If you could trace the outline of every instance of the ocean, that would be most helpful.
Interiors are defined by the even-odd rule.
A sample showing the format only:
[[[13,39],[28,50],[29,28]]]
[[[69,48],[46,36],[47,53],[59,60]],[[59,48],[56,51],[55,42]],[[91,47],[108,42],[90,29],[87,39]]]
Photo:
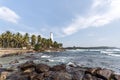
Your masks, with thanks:
[[[18,65],[27,61],[33,60],[36,63],[43,63],[47,64],[51,66],[59,64],[70,64],[72,63],[80,66],[87,67],[98,67],[110,69],[116,72],[116,73],[120,73],[120,49],[78,49],[74,50],[67,50],[63,52],[52,52],[36,53],[28,53],[20,55],[17,55],[0,58],[0,64],[1,64],[6,68],[11,67],[13,68]],[[15,60],[17,60],[20,62],[18,63],[14,63]]]

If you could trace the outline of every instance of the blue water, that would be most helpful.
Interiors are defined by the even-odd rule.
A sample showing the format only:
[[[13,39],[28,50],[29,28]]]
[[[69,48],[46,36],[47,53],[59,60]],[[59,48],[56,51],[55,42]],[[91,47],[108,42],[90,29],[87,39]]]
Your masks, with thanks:
[[[90,50],[86,49],[80,49],[76,50],[67,50],[63,52],[53,52],[37,53],[29,53],[28,55],[28,53],[21,55],[17,56],[13,56],[9,57],[0,58],[0,64],[3,64],[4,67],[10,67],[11,65],[15,65],[28,61],[32,60],[36,63],[44,63],[52,66],[53,65],[64,63],[66,63],[66,64],[70,62],[74,63],[80,66],[91,67],[100,67],[110,69],[116,72],[116,73],[120,73],[120,50],[118,49],[88,49]],[[15,60],[16,59],[20,62],[16,64],[9,64],[10,62]]]

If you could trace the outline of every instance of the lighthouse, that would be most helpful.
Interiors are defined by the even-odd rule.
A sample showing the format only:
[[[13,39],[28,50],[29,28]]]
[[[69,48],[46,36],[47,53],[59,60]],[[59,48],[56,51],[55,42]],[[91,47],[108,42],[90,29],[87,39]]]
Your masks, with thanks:
[[[50,32],[50,38],[53,42],[53,34],[54,33]]]

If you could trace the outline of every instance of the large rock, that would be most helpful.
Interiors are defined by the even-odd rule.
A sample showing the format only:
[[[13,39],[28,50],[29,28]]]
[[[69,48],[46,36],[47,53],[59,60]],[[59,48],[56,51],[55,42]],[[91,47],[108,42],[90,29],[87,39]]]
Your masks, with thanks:
[[[86,70],[86,74],[87,73],[95,75],[98,70],[101,70],[101,68],[99,67],[95,68],[89,68]]]
[[[45,64],[41,64],[43,63],[36,65],[35,71],[38,73],[41,73],[49,71],[50,68],[51,67]]]
[[[30,80],[29,77],[29,75],[22,75],[19,73],[13,73],[15,74],[10,74],[12,75],[8,76],[6,80]]]
[[[23,71],[25,73],[31,73],[35,71],[35,68],[31,67],[32,68],[28,68]]]
[[[29,61],[25,63],[20,65],[19,68],[19,69],[23,71],[29,68],[35,68],[35,65],[33,61]]]
[[[66,71],[66,65],[64,64],[60,64],[62,65],[57,65],[52,67],[50,70],[53,71]]]
[[[83,71],[74,71],[76,72],[72,72],[73,78],[73,80],[82,80],[84,76],[85,72]]]
[[[100,69],[102,70],[97,70],[97,72],[96,72],[98,76],[99,77],[100,77],[107,80],[111,80],[112,74],[113,76],[113,71],[108,69]]]
[[[4,71],[0,73],[0,80],[5,80],[7,77],[9,73],[10,72]]]
[[[43,74],[39,74],[33,73],[35,74],[30,75],[30,80],[46,80],[44,78],[44,74],[42,73]]]
[[[115,74],[114,77],[115,80],[120,80],[120,75]]]
[[[90,75],[92,74],[85,74],[82,80],[103,80],[105,79],[98,78],[95,76]]]
[[[52,75],[50,80],[72,80],[72,75],[66,72],[54,72]]]
[[[106,80],[110,80],[113,74],[113,71],[108,69],[95,68],[91,68],[89,69],[85,72],[93,75],[99,78]]]

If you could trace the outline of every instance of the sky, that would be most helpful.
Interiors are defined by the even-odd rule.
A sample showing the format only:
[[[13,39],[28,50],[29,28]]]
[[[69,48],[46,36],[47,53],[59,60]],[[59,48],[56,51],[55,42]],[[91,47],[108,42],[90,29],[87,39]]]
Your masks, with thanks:
[[[32,34],[41,35],[42,37],[49,38],[50,36],[50,32],[53,32],[54,38],[54,40],[63,43],[64,48],[65,47],[70,46],[81,46],[85,47],[96,46],[103,46],[120,47],[120,0],[0,0],[0,33],[2,33],[8,30],[14,33],[19,32],[23,34],[27,33]]]

